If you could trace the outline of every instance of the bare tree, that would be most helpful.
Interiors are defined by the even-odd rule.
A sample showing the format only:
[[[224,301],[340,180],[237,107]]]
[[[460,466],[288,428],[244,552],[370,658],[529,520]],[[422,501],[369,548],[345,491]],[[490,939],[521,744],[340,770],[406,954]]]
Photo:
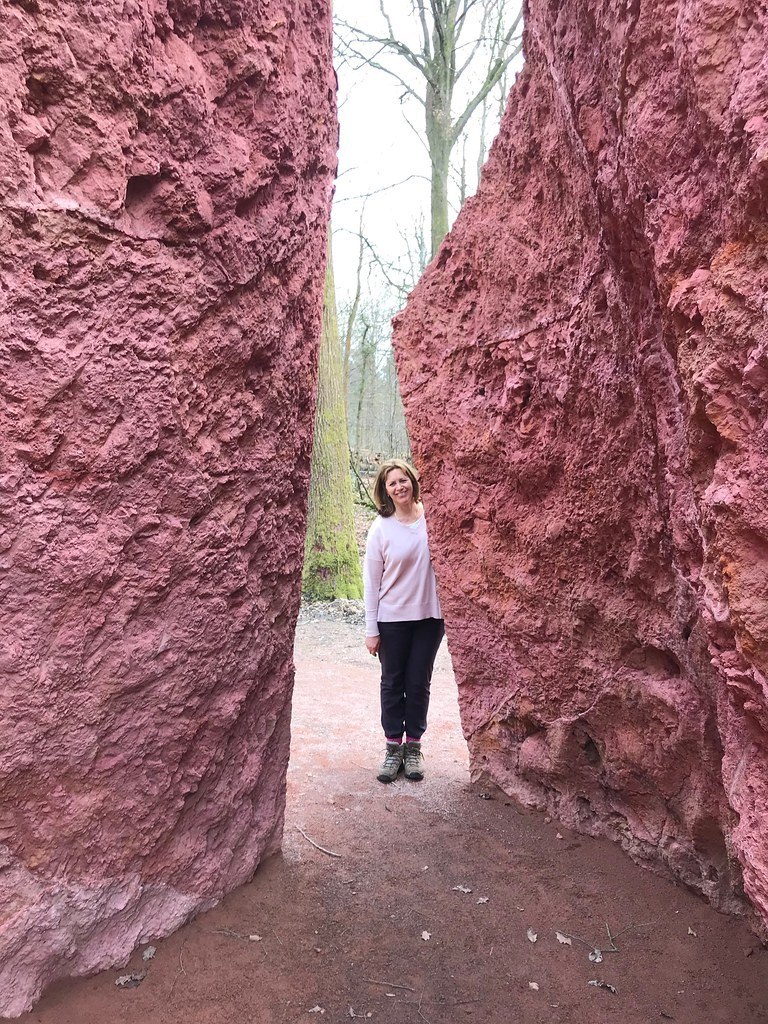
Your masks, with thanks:
[[[391,339],[391,318],[394,311],[386,289],[364,300],[355,323],[351,354],[348,403],[350,410],[350,444],[354,464],[359,468],[374,458],[395,454],[404,455],[409,451],[409,443],[398,385]]]
[[[379,70],[395,79],[403,89],[402,98],[411,97],[423,107],[425,132],[431,167],[431,256],[435,254],[449,227],[448,185],[452,151],[478,107],[485,101],[521,48],[520,31],[522,11],[510,16],[509,11],[516,8],[507,0],[410,0],[410,18],[414,24],[420,41],[412,47],[396,34],[387,0],[378,0],[383,29],[377,34],[342,20],[337,20],[341,49],[349,58]],[[455,114],[453,108],[458,84],[467,71],[481,69],[480,82],[463,103],[461,111]],[[463,42],[472,24],[479,26],[475,37]]]

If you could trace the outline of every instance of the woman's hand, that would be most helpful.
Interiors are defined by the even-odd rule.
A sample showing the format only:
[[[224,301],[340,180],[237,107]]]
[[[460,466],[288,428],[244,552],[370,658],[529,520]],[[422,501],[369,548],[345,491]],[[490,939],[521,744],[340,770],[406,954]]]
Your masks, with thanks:
[[[379,650],[380,644],[380,636],[371,637],[366,635],[365,640],[366,647],[368,651],[372,656],[376,656]]]

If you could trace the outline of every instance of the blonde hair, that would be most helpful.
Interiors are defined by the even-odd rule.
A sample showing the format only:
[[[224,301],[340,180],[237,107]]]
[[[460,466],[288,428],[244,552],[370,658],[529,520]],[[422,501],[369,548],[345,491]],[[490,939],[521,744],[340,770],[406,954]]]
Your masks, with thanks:
[[[385,518],[393,515],[395,511],[394,503],[386,490],[386,478],[391,471],[398,470],[406,474],[412,483],[413,491],[413,500],[417,503],[420,499],[420,488],[416,470],[405,461],[397,459],[391,459],[382,464],[374,483],[373,494],[378,514]]]

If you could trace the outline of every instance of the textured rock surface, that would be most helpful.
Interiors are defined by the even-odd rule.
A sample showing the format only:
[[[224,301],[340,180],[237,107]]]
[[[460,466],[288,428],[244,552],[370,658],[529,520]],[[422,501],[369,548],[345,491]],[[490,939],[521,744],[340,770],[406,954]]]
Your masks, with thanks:
[[[583,830],[611,835],[639,860],[667,867],[723,907],[738,907],[741,882],[764,924],[768,922],[768,265],[768,25],[765,6],[726,0],[650,0],[646,3],[531,0],[527,14],[526,67],[515,87],[476,200],[470,201],[399,322],[396,337],[406,408],[429,507],[431,535],[474,770],[492,777],[511,793]]]
[[[0,432],[0,1015],[22,1012],[52,978],[95,970],[126,958],[136,943],[167,932],[247,878],[280,841],[288,752],[293,630],[298,604],[327,218],[336,142],[329,0],[106,0],[102,2],[0,1],[0,245],[2,418]]]

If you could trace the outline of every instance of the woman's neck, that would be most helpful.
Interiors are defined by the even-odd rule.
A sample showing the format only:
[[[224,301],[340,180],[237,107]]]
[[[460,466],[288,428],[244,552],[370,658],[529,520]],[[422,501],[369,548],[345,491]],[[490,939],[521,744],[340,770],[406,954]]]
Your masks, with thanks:
[[[411,523],[416,521],[421,517],[422,511],[422,507],[420,502],[412,501],[407,509],[401,508],[396,505],[394,514],[397,520],[403,523]]]

